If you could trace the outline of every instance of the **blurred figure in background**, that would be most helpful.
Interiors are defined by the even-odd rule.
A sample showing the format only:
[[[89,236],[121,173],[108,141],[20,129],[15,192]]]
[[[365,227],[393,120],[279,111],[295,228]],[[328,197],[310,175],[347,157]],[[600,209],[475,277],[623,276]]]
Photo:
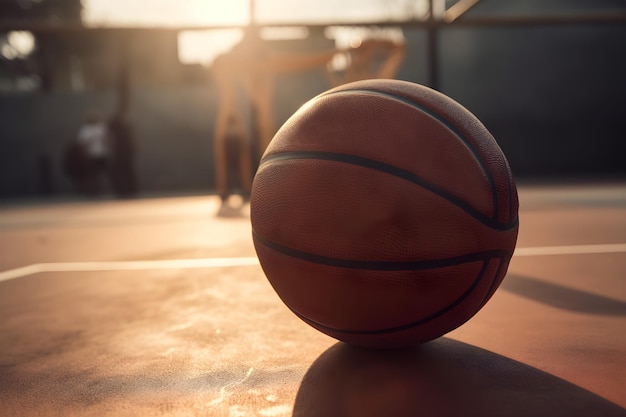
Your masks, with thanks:
[[[132,127],[124,112],[118,110],[108,123],[108,142],[110,150],[110,166],[108,167],[111,177],[113,189],[117,197],[124,198],[130,198],[134,196],[138,193],[138,187],[136,178],[134,161],[136,152]]]
[[[252,168],[251,163],[250,140],[241,120],[237,115],[233,113],[227,118],[227,126],[222,140],[215,142],[216,164],[216,182],[217,190],[221,200],[221,205],[218,215],[223,216],[228,216],[233,214],[236,209],[241,209],[241,207],[232,207],[229,202],[229,196],[239,194],[242,198],[243,203],[248,201],[250,195],[252,179]]]
[[[105,182],[110,182],[110,143],[107,125],[103,121],[100,112],[96,110],[90,110],[86,113],[84,123],[80,128],[76,137],[77,147],[80,151],[83,162],[83,167],[81,170],[80,177],[77,178],[80,191],[90,197],[95,197],[102,194]]]
[[[227,160],[238,161],[241,195],[244,204],[247,203],[254,174],[251,162],[259,160],[275,133],[275,117],[272,106],[273,94],[277,76],[281,74],[293,73],[326,66],[336,53],[335,49],[320,51],[292,53],[273,50],[260,35],[258,26],[251,26],[246,31],[242,40],[229,51],[217,57],[212,66],[212,72],[218,91],[218,106],[214,134],[216,181],[217,190],[223,202],[218,215],[225,216],[232,210],[226,203],[230,193],[228,189],[229,180]],[[242,91],[247,103],[253,109],[252,135],[250,135],[241,114],[239,98]],[[259,155],[252,155],[253,148]]]

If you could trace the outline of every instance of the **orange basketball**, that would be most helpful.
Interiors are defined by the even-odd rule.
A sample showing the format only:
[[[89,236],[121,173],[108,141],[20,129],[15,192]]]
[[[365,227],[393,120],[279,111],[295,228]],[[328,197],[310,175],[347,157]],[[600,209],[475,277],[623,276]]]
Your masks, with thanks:
[[[318,95],[299,109],[278,131],[263,156],[253,184],[251,199],[251,219],[255,248],[265,274],[284,303],[305,322],[324,333],[353,345],[387,348],[415,345],[444,335],[473,317],[496,291],[505,274],[516,243],[518,228],[518,204],[516,188],[507,160],[491,134],[475,116],[449,97],[423,86],[397,80],[369,80],[347,84]]]

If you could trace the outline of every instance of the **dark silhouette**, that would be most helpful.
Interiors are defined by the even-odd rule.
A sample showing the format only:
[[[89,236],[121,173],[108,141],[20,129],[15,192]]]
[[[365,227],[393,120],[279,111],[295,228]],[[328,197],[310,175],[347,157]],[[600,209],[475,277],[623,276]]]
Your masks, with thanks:
[[[508,275],[503,282],[501,288],[520,296],[560,309],[594,315],[617,316],[626,316],[626,302],[620,300],[616,298],[612,298],[560,285],[536,278],[517,275]]]
[[[403,350],[372,350],[355,348],[343,343],[336,344],[321,355],[312,365],[303,379],[294,404],[293,417],[388,416],[403,417],[426,416],[474,416],[479,417],[520,416],[570,417],[583,416],[626,416],[626,410],[595,394],[562,379],[527,365],[486,350],[447,338],[441,338],[415,348]]]
[[[110,169],[111,153],[110,140],[107,125],[102,120],[100,113],[96,110],[90,110],[86,113],[84,123],[80,128],[75,139],[75,144],[70,146],[71,158],[68,155],[65,159],[72,159],[72,166],[73,178],[76,182],[80,192],[90,197],[96,197],[103,193],[106,182],[111,182],[111,173]]]
[[[135,169],[135,152],[136,152],[132,127],[129,122],[124,113],[117,112],[109,122],[108,126],[109,142],[112,150],[110,171],[113,189],[117,197],[124,198],[129,198],[135,196],[138,191]]]

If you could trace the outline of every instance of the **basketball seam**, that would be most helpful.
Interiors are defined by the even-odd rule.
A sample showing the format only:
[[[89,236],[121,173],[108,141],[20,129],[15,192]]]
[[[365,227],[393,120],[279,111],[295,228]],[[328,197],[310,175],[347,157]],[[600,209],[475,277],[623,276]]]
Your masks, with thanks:
[[[454,134],[469,150],[475,158],[486,176],[488,181],[492,196],[493,210],[493,219],[497,221],[498,217],[499,203],[497,189],[495,182],[488,167],[483,160],[471,142],[448,120],[438,113],[422,104],[402,95],[386,92],[361,88],[349,89],[337,91],[331,91],[317,96],[317,98],[326,97],[331,95],[355,92],[380,96],[394,99],[400,101],[426,113],[440,122]]]
[[[285,246],[265,238],[253,230],[252,232],[254,243],[260,243],[269,249],[287,256],[316,264],[349,269],[355,269],[373,271],[411,271],[442,268],[482,260],[494,258],[502,258],[511,257],[510,253],[504,250],[490,250],[466,254],[448,258],[423,260],[401,261],[374,261],[356,260],[337,258],[307,252]]]
[[[481,269],[469,288],[454,301],[439,311],[419,320],[402,325],[383,329],[365,330],[355,330],[334,328],[329,326],[324,325],[308,318],[299,313],[289,306],[290,310],[300,318],[311,325],[319,327],[328,331],[354,335],[372,335],[394,333],[402,331],[410,330],[419,326],[427,323],[445,314],[455,308],[469,296],[478,285],[482,279],[491,258],[486,257],[481,259],[482,263]]]
[[[487,292],[484,297],[480,304],[476,310],[473,314],[474,316],[486,304],[493,295],[499,286],[499,282],[497,282],[503,267],[505,265],[505,261],[508,262],[510,261],[510,257],[508,258],[499,258],[499,262],[495,273],[493,276],[492,281]]]
[[[508,201],[509,199],[509,214],[508,218],[510,222],[514,220],[515,214],[513,209],[514,203],[514,184],[512,179],[513,177],[511,169],[508,162],[504,161],[506,162],[507,176],[506,176],[508,184],[509,192]]]
[[[502,223],[495,219],[485,215],[465,201],[443,188],[410,171],[379,161],[371,159],[349,154],[315,151],[295,151],[293,152],[285,152],[271,155],[265,158],[260,164],[259,169],[273,162],[280,161],[306,159],[331,161],[350,164],[371,169],[391,175],[405,180],[424,188],[455,205],[461,209],[473,218],[493,230],[506,231],[515,228],[519,220],[515,219],[507,223]]]

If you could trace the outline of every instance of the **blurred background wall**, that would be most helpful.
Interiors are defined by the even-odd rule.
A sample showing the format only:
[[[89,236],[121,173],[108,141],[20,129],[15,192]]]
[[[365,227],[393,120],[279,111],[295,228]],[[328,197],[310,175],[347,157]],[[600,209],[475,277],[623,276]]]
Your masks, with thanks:
[[[166,193],[213,193],[214,184],[212,139],[217,103],[217,89],[212,80],[210,66],[180,63],[178,29],[84,28],[70,0],[63,30],[51,30],[49,25],[23,24],[19,8],[11,18],[8,0],[2,0],[0,11],[4,44],[0,70],[0,198],[72,194],[75,190],[61,167],[66,144],[75,137],[87,109],[97,108],[110,118],[119,106],[121,86],[128,101],[128,113],[136,148],[136,170],[140,191],[145,194]],[[626,110],[626,22],[609,20],[605,22],[580,23],[549,22],[529,25],[515,23],[486,25],[442,27],[436,31],[436,74],[433,80],[431,50],[432,32],[422,26],[402,26],[408,52],[397,78],[432,85],[468,108],[482,120],[498,140],[519,179],[622,178],[626,173],[626,135],[622,124]],[[277,127],[305,101],[329,87],[322,70],[313,70],[282,76],[275,91],[274,106]],[[483,0],[468,12],[467,17],[567,15],[589,13],[589,8],[563,10],[563,2]],[[273,49],[296,52],[325,50],[336,45],[318,25],[303,39],[270,41]],[[22,27],[28,27],[36,40],[36,51],[24,57],[9,41],[9,34]],[[623,2],[597,1],[591,11],[607,14],[626,12]],[[249,107],[241,109],[247,119],[251,119]]]

